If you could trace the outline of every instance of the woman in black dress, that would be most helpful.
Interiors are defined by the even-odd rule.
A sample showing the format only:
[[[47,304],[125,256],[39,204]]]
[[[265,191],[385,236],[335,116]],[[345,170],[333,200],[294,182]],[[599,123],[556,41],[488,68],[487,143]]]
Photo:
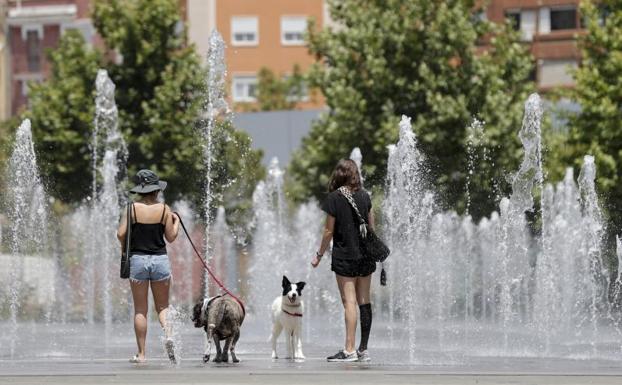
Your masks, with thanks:
[[[322,206],[322,210],[328,214],[320,247],[311,263],[314,268],[318,266],[332,239],[333,243],[331,269],[335,273],[344,308],[346,332],[345,348],[334,355],[327,358],[328,362],[366,361],[370,360],[367,347],[372,321],[372,314],[370,300],[370,293],[371,275],[376,269],[375,262],[362,256],[359,246],[359,223],[356,213],[350,205],[345,195],[351,194],[361,214],[370,227],[374,229],[374,220],[371,210],[372,206],[370,196],[361,186],[360,174],[356,163],[352,160],[348,159],[339,161],[332,175],[329,185],[329,193]],[[355,351],[355,338],[357,318],[357,304],[360,312],[361,336],[359,347]]]

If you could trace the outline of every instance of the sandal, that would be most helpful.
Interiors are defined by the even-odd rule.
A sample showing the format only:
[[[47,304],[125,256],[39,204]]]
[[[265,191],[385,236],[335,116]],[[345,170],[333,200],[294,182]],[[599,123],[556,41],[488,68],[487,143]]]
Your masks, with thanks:
[[[130,361],[128,362],[137,364],[144,363],[147,361],[144,359],[140,359],[138,354],[136,354],[128,360]]]

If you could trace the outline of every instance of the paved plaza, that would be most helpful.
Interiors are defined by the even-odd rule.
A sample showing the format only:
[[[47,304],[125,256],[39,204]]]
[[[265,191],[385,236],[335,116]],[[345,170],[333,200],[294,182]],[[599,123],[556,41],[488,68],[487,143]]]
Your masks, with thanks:
[[[13,357],[6,354],[8,324],[3,325],[2,341],[3,353],[0,357],[0,384],[199,384],[405,384],[445,384],[449,385],[486,384],[622,384],[622,362],[613,356],[604,359],[589,357],[540,357],[529,355],[505,357],[474,350],[471,355],[456,351],[452,354],[422,349],[413,360],[409,356],[405,338],[399,337],[389,344],[385,343],[388,339],[380,322],[375,327],[376,348],[371,349],[373,361],[369,363],[327,363],[324,358],[339,347],[341,339],[339,328],[325,328],[324,333],[319,330],[310,330],[304,348],[307,359],[303,362],[270,359],[270,348],[263,330],[266,326],[249,323],[239,345],[238,354],[242,361],[238,364],[203,364],[201,360],[203,340],[201,330],[184,325],[179,335],[180,364],[173,366],[165,359],[157,325],[151,321],[148,339],[148,364],[132,365],[127,360],[135,351],[131,324],[118,324],[108,330],[102,325],[67,324],[61,325],[22,324]]]
[[[560,367],[526,369],[535,363],[508,360],[500,363],[498,370],[492,370],[492,365],[487,368],[451,367],[393,366],[378,364],[330,364],[319,358],[309,358],[303,363],[283,362],[273,362],[269,359],[257,357],[246,357],[240,365],[224,364],[202,364],[199,359],[185,361],[178,366],[172,366],[161,358],[142,365],[132,365],[123,360],[48,360],[1,362],[0,384],[153,384],[317,384],[445,384],[449,385],[484,384],[622,384],[622,371],[618,368],[579,363],[575,368],[567,367],[565,371]]]

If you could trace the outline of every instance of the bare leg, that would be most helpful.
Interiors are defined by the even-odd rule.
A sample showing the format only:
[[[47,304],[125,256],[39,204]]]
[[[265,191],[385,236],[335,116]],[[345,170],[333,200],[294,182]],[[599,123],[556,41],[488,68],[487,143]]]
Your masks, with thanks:
[[[148,281],[136,281],[130,280],[130,285],[132,293],[134,306],[134,327],[138,349],[137,360],[145,360],[145,345],[147,330],[147,317],[146,319],[148,308],[148,293],[149,285]]]
[[[173,337],[172,324],[169,324],[167,319],[169,302],[170,277],[169,279],[158,281],[151,281],[151,286],[154,299],[155,308],[158,314],[158,317],[166,338],[165,345],[165,350],[171,362],[176,363],[175,350],[175,344],[172,338]]]
[[[238,340],[240,336],[240,331],[238,327],[234,332],[232,339],[232,343],[231,346],[230,351],[232,358],[232,362],[234,363],[238,363],[239,361],[236,356],[235,352],[235,348]]]
[[[370,302],[370,292],[371,280],[372,274],[364,277],[357,277],[355,286],[356,294],[356,299],[359,306],[371,303]]]
[[[356,285],[357,278],[353,277],[347,277],[336,275],[336,278],[344,308],[346,332],[345,349],[347,352],[351,352],[355,351],[355,338],[357,318]]]
[[[282,330],[282,326],[280,322],[276,321],[273,326],[272,335],[271,334],[272,350],[272,358],[274,359],[278,359],[277,350],[276,351],[278,338],[280,335]]]
[[[171,337],[172,331],[167,324],[167,317],[169,302],[170,279],[159,281],[151,281],[151,287],[154,300],[155,309],[158,315],[159,321],[164,331],[167,338]]]

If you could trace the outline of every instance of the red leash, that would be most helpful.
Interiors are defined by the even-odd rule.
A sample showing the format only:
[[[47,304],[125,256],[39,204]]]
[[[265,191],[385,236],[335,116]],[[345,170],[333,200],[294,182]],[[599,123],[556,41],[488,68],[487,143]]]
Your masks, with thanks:
[[[183,230],[187,237],[196,255],[203,265],[205,269],[212,278],[216,283],[224,292],[232,297],[241,307],[245,316],[245,307],[242,301],[236,296],[227,289],[223,284],[213,273],[208,266],[205,260],[201,256],[193,242],[178,212],[174,212],[178,217]]]

